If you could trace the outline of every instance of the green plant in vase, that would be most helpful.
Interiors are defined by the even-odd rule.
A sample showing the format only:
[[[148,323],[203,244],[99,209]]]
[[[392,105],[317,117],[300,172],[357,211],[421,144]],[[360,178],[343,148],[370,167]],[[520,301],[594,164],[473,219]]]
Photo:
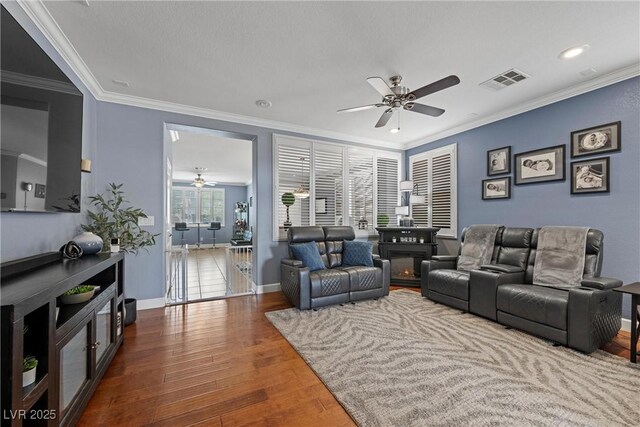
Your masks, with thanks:
[[[36,379],[36,369],[38,364],[38,360],[33,356],[28,356],[23,359],[23,374],[22,383],[23,387],[25,387],[35,383]]]
[[[377,220],[378,226],[381,227],[386,227],[389,223],[389,216],[386,214],[379,214]]]
[[[37,367],[38,363],[38,360],[33,356],[28,356],[23,359],[23,372],[26,372],[31,370]]]
[[[139,226],[139,218],[148,218],[142,209],[130,206],[124,207],[128,202],[125,198],[122,188],[123,184],[110,183],[106,195],[100,194],[90,197],[90,201],[96,211],[88,211],[90,223],[80,227],[85,231],[91,232],[101,237],[103,241],[103,251],[108,251],[111,238],[118,238],[120,249],[130,253],[137,254],[142,247],[147,251],[149,246],[155,245],[155,239],[159,234],[151,234]]]
[[[286,220],[283,225],[285,230],[287,230],[293,225],[290,221],[289,210],[290,206],[294,205],[295,203],[295,197],[293,193],[287,192],[282,195],[281,200],[283,204],[286,208],[286,216],[287,214]]]

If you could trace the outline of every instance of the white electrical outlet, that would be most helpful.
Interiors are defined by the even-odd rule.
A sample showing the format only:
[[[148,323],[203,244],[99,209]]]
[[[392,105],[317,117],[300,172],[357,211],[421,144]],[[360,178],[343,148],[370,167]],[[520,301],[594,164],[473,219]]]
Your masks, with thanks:
[[[146,218],[139,218],[138,223],[139,226],[154,226],[154,216],[149,216]]]

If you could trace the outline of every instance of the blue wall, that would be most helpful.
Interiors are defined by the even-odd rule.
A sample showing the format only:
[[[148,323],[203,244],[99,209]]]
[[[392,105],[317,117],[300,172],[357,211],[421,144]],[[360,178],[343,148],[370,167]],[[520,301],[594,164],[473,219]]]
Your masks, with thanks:
[[[2,238],[0,249],[0,260],[5,261],[57,250],[66,242],[80,232],[80,226],[86,219],[87,197],[96,193],[96,183],[95,174],[82,173],[81,195],[82,213],[0,213],[0,231]],[[83,134],[82,157],[95,160],[96,146],[96,100],[58,53],[28,18],[20,6],[14,2],[3,2],[4,6],[43,49],[65,73],[84,95]]]
[[[257,259],[254,279],[259,286],[279,282],[279,261],[287,255],[286,243],[272,241],[272,203],[273,195],[272,164],[272,134],[276,133],[332,142],[346,143],[342,141],[205,118],[99,101],[97,107],[99,172],[97,178],[97,184],[100,189],[112,181],[122,182],[132,203],[157,218],[163,218],[163,203],[164,127],[166,123],[212,129],[254,137],[253,158],[253,178],[254,206],[250,210],[251,224],[254,228],[253,240],[257,250]],[[160,243],[146,253],[142,252],[136,258],[129,260],[126,267],[128,296],[141,299],[162,297],[164,288],[163,249]],[[154,226],[147,229],[153,233],[162,233],[162,221],[156,220]]]
[[[216,185],[215,188],[225,190],[225,218],[224,225],[220,230],[216,231],[216,244],[225,243],[229,243],[233,235],[233,227],[235,203],[240,201],[249,203],[248,186]],[[200,242],[203,244],[212,244],[213,232],[206,229],[211,225],[207,223],[200,226]],[[197,227],[190,227],[190,231],[184,233],[184,239],[186,244],[193,245],[197,243],[198,237]],[[182,242],[182,232],[178,232],[174,230],[172,239],[173,245],[180,245]],[[174,183],[174,186],[183,186],[192,188],[188,184],[178,183]]]
[[[463,227],[476,223],[496,223],[512,226],[572,225],[593,227],[603,231],[605,238],[605,250],[603,275],[619,278],[626,283],[640,280],[640,118],[640,77],[631,79],[437,141],[406,151],[406,161],[412,155],[454,143],[458,143],[458,236]],[[570,132],[620,120],[621,123],[622,152],[601,154],[610,157],[611,177],[611,192],[607,194],[571,195],[569,174],[565,182],[557,182],[512,186],[512,199],[485,201],[481,200],[481,181],[486,178],[486,152],[491,149],[512,145],[512,154],[566,143],[567,169],[570,163]],[[624,317],[629,318],[629,302],[624,303]]]

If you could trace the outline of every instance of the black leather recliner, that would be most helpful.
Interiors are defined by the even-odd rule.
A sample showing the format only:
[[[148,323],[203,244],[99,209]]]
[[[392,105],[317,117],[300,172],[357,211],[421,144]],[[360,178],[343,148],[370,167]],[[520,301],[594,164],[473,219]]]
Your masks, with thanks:
[[[433,256],[431,260],[423,261],[421,265],[421,291],[422,295],[432,300],[466,311],[473,311],[471,304],[477,298],[473,298],[474,289],[470,284],[470,272],[456,270],[459,254],[455,256]],[[529,228],[500,227],[496,235],[491,263],[501,265],[503,269],[524,272],[526,266],[533,229]],[[461,242],[464,242],[467,229],[462,230]]]
[[[355,240],[355,234],[353,228],[348,226],[311,226],[309,227],[291,227],[288,231],[288,244],[294,244],[315,241],[326,269],[311,272],[301,261],[294,259],[289,251],[290,258],[281,260],[281,287],[283,292],[292,304],[301,310],[389,295],[390,271],[390,265],[388,260],[383,260],[377,255],[372,255],[374,267],[356,266],[342,266],[343,240]]]
[[[532,284],[538,236],[538,228],[532,233],[531,248],[525,272],[511,271],[498,265],[487,265],[471,272],[471,282],[474,292],[471,296],[471,311],[496,320],[502,324],[513,327],[587,353],[591,352],[612,339],[618,332],[621,326],[621,294],[611,290],[622,285],[620,280],[600,277],[603,255],[603,234],[600,230],[590,229],[587,236],[585,265],[581,286],[573,288],[561,289]],[[477,308],[474,312],[474,304]]]

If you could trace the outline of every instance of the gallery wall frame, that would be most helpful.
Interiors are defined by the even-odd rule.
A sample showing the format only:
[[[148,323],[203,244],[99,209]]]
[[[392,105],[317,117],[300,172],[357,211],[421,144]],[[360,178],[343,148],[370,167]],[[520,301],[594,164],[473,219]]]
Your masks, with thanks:
[[[580,157],[611,152],[621,151],[621,122],[618,121],[571,132],[571,158],[575,158]]]
[[[570,168],[571,180],[571,194],[610,193],[610,157],[602,157],[600,158],[588,159],[571,162]]]
[[[511,173],[511,146],[507,146],[487,151],[487,176],[492,176]]]
[[[515,154],[513,167],[515,174],[514,185],[520,185],[558,181],[566,181],[566,160],[565,145],[557,145]]]
[[[509,199],[511,198],[511,179],[510,175],[505,177],[490,178],[482,181],[482,200]]]

